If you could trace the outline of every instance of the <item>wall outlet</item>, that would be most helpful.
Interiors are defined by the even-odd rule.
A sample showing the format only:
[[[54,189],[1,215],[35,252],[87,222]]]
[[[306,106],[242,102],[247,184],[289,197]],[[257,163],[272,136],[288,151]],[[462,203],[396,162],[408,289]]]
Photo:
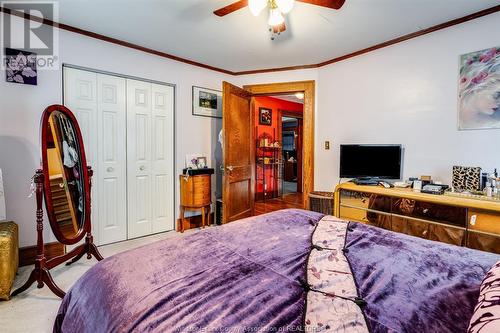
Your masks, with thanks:
[[[325,149],[325,150],[329,150],[330,148],[330,141],[325,141],[324,145]]]

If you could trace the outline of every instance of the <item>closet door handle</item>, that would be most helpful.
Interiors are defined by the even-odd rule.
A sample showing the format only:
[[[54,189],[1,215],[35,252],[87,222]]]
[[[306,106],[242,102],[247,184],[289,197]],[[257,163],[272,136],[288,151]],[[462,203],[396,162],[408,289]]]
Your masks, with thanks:
[[[108,167],[107,170],[107,172],[113,172],[114,170],[114,168],[112,167]]]
[[[147,168],[143,165],[141,165],[139,168],[140,171],[143,171]]]

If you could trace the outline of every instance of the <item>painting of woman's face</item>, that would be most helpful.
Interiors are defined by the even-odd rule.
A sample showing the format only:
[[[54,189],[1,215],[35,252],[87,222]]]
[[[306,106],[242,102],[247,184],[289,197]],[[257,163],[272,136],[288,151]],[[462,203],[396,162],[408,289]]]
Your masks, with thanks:
[[[490,49],[463,55],[461,61],[459,91],[459,129],[477,129],[500,128],[500,47]]]

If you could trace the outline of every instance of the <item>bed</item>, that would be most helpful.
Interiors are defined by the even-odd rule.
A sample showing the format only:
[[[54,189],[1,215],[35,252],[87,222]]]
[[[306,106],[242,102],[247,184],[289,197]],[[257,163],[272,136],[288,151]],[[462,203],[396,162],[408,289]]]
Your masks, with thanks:
[[[221,226],[176,236],[107,258],[94,266],[77,281],[64,298],[54,324],[54,332],[241,332],[317,331],[322,332],[466,332],[478,297],[480,284],[488,269],[500,259],[498,255],[421,239],[362,224],[349,222],[309,211],[290,209],[245,219]]]

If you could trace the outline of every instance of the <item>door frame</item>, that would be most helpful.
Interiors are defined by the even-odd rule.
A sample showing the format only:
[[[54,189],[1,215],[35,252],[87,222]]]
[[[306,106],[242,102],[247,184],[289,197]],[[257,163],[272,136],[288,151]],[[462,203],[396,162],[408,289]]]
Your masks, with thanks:
[[[309,193],[313,191],[314,185],[314,139],[315,131],[314,127],[315,111],[315,80],[303,81],[261,84],[247,85],[243,86],[244,89],[256,96],[283,95],[287,95],[299,92],[304,92],[303,121],[303,167],[302,171],[303,175],[303,204],[305,209],[309,206]]]

